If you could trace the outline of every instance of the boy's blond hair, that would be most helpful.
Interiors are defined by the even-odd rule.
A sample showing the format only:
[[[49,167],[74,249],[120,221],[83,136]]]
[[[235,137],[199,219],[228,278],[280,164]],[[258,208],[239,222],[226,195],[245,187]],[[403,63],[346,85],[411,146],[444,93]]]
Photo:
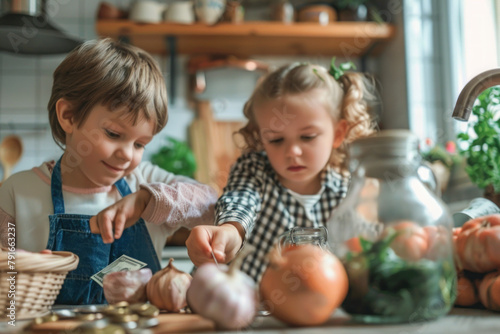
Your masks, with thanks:
[[[263,147],[258,126],[254,114],[254,108],[262,103],[289,95],[294,95],[308,92],[318,89],[323,89],[325,93],[325,103],[334,121],[337,122],[342,119],[347,120],[348,130],[342,145],[333,151],[330,158],[331,165],[345,171],[347,168],[346,161],[347,144],[358,138],[372,134],[375,130],[375,124],[369,110],[366,99],[370,100],[374,98],[372,86],[361,73],[351,72],[346,72],[338,81],[333,78],[324,67],[305,63],[295,63],[281,67],[267,75],[257,86],[244,107],[244,114],[249,122],[238,132],[244,137],[246,145],[244,151],[262,151]]]
[[[59,124],[56,111],[56,104],[59,99],[63,98],[72,103],[75,110],[74,120],[79,127],[85,121],[92,109],[99,104],[105,105],[112,111],[125,106],[127,107],[126,115],[131,117],[134,123],[143,118],[148,121],[153,120],[155,124],[155,135],[165,127],[168,118],[166,85],[160,69],[157,63],[147,52],[128,44],[122,43],[107,38],[105,39],[87,41],[71,51],[54,72],[52,92],[48,105],[49,119],[54,140],[59,146],[64,147],[66,134]]]

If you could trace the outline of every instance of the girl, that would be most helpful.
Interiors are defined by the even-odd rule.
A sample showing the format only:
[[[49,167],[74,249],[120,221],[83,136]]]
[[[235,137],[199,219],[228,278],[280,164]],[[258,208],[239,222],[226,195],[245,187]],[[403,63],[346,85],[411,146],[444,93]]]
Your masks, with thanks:
[[[52,94],[48,106],[50,123],[54,139],[65,151],[58,161],[47,162],[36,168],[13,175],[0,187],[0,242],[5,247],[7,238],[7,226],[16,223],[16,247],[35,252],[45,249],[72,252],[79,256],[79,266],[67,276],[56,302],[62,304],[89,304],[105,302],[102,286],[89,278],[123,255],[143,262],[154,272],[160,269],[159,259],[167,237],[181,226],[189,227],[213,220],[213,209],[217,196],[214,190],[184,177],[178,177],[146,162],[141,163],[144,148],[167,123],[167,99],[165,83],[158,65],[146,52],[132,46],[107,39],[83,43],[69,54],[54,73]]]
[[[323,226],[333,210],[346,195],[349,182],[346,170],[346,145],[359,137],[371,134],[374,128],[365,99],[374,96],[369,93],[362,74],[350,72],[343,74],[331,66],[339,80],[333,78],[324,67],[309,64],[297,63],[282,67],[267,76],[257,87],[245,105],[244,113],[248,120],[247,125],[238,132],[245,137],[247,153],[241,156],[231,170],[227,185],[216,206],[216,226],[198,226],[193,229],[186,243],[189,255],[195,265],[215,260],[222,262],[229,262],[244,243],[252,245],[256,250],[245,258],[241,269],[258,282],[267,265],[265,257],[280,235],[295,226],[310,227]]]

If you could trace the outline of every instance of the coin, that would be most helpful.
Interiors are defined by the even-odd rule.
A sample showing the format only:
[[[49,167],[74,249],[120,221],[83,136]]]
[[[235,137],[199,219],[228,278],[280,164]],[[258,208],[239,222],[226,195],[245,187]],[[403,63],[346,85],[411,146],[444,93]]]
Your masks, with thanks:
[[[145,303],[146,304],[134,304],[130,306],[130,311],[139,315],[142,317],[155,317],[159,315],[159,309],[155,306],[154,305]]]
[[[112,317],[117,315],[121,315],[130,314],[130,311],[128,307],[126,308],[115,308],[107,310],[104,312],[107,316],[111,316]]]
[[[127,308],[129,307],[129,303],[126,301],[122,301],[114,304],[111,304],[116,308]]]
[[[104,317],[102,313],[84,313],[76,315],[76,318],[81,321],[92,321],[96,320],[101,319]]]
[[[136,303],[131,305],[130,306],[130,310],[135,313],[137,313],[141,311],[147,310],[151,304],[145,303]]]
[[[59,317],[59,319],[71,319],[76,317],[76,316],[75,312],[69,309],[53,309],[52,311],[53,313],[58,315]]]
[[[32,323],[33,324],[37,325],[49,322],[54,322],[59,320],[59,318],[57,314],[52,313],[42,317],[38,317],[33,320]]]
[[[136,314],[115,314],[117,315],[110,316],[110,320],[114,323],[119,323],[136,322],[139,320],[139,316]]]
[[[159,325],[159,321],[157,317],[141,317],[138,322],[138,327],[143,328],[147,328],[154,327],[158,325]]]

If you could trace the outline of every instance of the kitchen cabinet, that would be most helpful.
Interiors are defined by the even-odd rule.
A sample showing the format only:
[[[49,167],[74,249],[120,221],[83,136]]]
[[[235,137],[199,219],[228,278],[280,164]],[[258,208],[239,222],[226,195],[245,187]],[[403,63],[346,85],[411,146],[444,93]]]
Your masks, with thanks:
[[[337,22],[322,26],[315,23],[304,23],[284,24],[279,22],[257,21],[252,21],[239,24],[221,23],[211,26],[198,23],[187,25],[169,23],[149,24],[141,24],[125,20],[99,20],[96,24],[97,34],[103,37],[124,38],[133,44],[153,54],[163,54],[172,53],[192,55],[201,54],[234,55],[244,57],[259,55],[284,55],[288,56],[297,55],[359,57],[379,52],[385,41],[391,40],[395,33],[394,26],[387,24],[380,24],[372,22]]]

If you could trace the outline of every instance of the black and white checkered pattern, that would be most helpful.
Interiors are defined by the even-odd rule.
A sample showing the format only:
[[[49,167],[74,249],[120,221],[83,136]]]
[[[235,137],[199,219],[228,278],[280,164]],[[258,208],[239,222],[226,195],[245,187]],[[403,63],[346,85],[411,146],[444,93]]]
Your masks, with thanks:
[[[270,163],[265,152],[254,152],[241,156],[232,168],[223,194],[219,199],[216,206],[216,224],[219,225],[225,222],[240,222],[246,231],[245,244],[251,244],[256,250],[245,258],[241,270],[258,282],[267,266],[266,256],[280,235],[286,231],[296,226],[305,227],[313,227],[324,226],[332,211],[346,195],[349,182],[349,178],[339,174],[329,167],[322,173],[322,183],[324,190],[319,201],[313,208],[312,213],[314,220],[309,220],[303,207],[281,184],[276,173]]]

